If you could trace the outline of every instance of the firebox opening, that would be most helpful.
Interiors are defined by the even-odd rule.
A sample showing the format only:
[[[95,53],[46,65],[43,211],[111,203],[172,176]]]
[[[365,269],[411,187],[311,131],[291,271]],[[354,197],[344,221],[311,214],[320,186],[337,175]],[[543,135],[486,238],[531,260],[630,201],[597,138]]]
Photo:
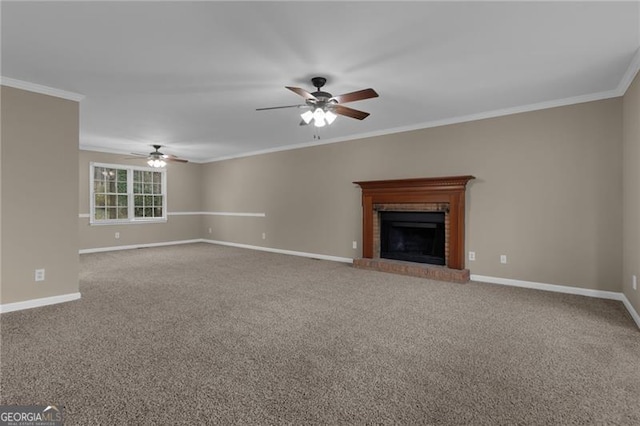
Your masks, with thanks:
[[[383,258],[438,265],[445,265],[445,212],[404,212],[388,211],[380,213],[380,257]]]

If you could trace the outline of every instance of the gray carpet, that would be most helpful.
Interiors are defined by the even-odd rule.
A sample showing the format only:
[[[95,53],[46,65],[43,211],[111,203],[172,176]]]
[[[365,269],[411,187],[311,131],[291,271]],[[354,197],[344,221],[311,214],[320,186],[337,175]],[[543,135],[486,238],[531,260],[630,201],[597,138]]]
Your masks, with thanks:
[[[478,283],[459,285],[356,269],[344,264],[203,244],[81,255],[80,301],[1,315],[1,404],[64,404],[68,424],[489,424],[640,424],[640,332],[620,302]]]

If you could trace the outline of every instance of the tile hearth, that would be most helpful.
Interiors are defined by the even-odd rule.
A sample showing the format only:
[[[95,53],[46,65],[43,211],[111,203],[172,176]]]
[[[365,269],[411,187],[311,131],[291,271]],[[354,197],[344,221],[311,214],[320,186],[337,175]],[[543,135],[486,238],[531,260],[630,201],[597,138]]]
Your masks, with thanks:
[[[436,265],[377,258],[377,259],[360,258],[353,261],[353,266],[360,269],[364,269],[373,270],[430,279],[458,283],[466,283],[470,281],[470,271],[467,269],[458,270]]]

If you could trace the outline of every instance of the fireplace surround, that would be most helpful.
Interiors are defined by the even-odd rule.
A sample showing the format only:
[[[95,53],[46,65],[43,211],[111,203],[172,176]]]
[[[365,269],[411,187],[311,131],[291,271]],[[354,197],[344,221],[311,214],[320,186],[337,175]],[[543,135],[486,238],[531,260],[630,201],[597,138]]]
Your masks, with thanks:
[[[468,281],[469,271],[464,268],[465,200],[466,185],[474,176],[461,176],[353,182],[362,188],[363,223],[362,234],[363,259],[354,259],[355,266],[460,282]],[[441,213],[444,217],[440,235],[444,234],[444,261],[439,263],[443,266],[425,265],[421,262],[386,259],[380,246],[386,243],[381,242],[382,218],[387,212],[402,213]]]

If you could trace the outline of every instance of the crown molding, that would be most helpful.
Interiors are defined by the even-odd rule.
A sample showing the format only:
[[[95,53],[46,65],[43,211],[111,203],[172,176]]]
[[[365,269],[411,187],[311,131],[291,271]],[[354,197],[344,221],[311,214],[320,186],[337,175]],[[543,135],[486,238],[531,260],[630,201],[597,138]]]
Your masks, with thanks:
[[[114,149],[108,148],[92,145],[88,145],[80,142],[79,146],[79,150],[86,151],[108,154],[122,155],[127,156],[131,156],[132,154],[131,152],[124,150]],[[187,160],[191,163],[200,164],[204,163],[206,161],[197,159],[187,158],[181,155],[180,158]],[[140,157],[140,159],[146,161],[146,157]]]
[[[625,73],[622,78],[616,90],[619,95],[617,96],[624,96],[627,90],[640,70],[640,47],[635,53],[631,62]]]
[[[279,152],[368,138],[437,127],[511,115],[521,113],[608,99],[623,96],[640,70],[640,47],[635,53],[626,71],[615,89],[583,95],[531,104],[461,116],[426,122],[365,133],[360,133],[347,136],[306,142],[247,152],[234,155],[215,157],[207,159],[188,159],[191,163],[203,164]],[[37,84],[0,76],[0,85],[16,88],[79,102],[84,99],[84,95]],[[122,151],[101,147],[92,146],[81,143],[79,148],[83,150],[116,154],[129,154]]]
[[[101,147],[90,145],[86,145],[80,142],[79,146],[79,150],[89,151],[109,154],[128,155],[132,154],[123,150],[119,150],[115,149]],[[141,161],[142,160],[147,158],[140,157]]]
[[[42,94],[78,102],[82,101],[85,97],[84,95],[68,91],[58,89],[34,83],[19,80],[5,77],[0,77],[0,85],[19,89]]]
[[[329,144],[405,132],[431,128],[511,115],[521,113],[589,102],[624,96],[628,88],[640,70],[640,47],[635,53],[626,71],[615,89],[583,95],[508,108],[455,117],[412,125],[393,128],[318,141],[313,141],[254,151],[229,156],[215,157],[202,161],[208,163],[265,154]]]
[[[323,140],[300,143],[244,153],[236,155],[212,158],[204,161],[204,163],[208,163],[265,154],[329,144],[406,132],[487,119],[540,110],[589,102],[608,99],[622,96],[625,93],[619,94],[619,89],[605,91],[526,105],[490,111],[421,123],[413,125],[397,127],[382,130]]]

